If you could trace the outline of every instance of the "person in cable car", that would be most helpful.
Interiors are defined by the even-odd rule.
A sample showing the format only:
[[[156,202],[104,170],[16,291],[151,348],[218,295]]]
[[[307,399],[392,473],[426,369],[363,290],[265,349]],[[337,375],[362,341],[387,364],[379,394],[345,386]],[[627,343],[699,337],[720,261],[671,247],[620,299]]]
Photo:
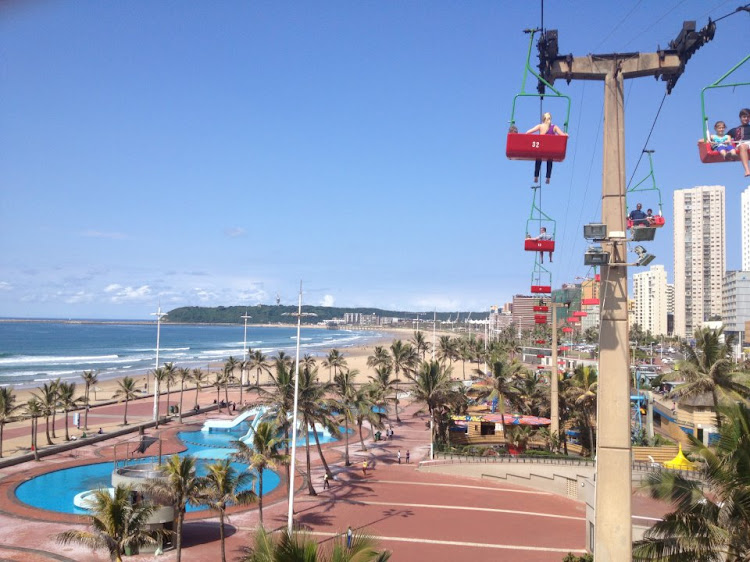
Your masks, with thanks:
[[[735,142],[737,146],[737,152],[743,165],[745,178],[750,176],[750,166],[747,164],[750,156],[750,109],[744,108],[739,112],[740,125],[729,130],[727,133]]]
[[[642,210],[642,204],[637,202],[636,209],[629,214],[628,219],[632,221],[633,226],[647,226],[648,222],[647,215]]]
[[[654,224],[655,218],[653,215],[653,211],[649,208],[646,213],[646,223],[648,226],[652,226]]]
[[[725,160],[728,153],[735,156],[737,152],[732,142],[732,137],[728,134],[726,134],[726,124],[722,121],[716,121],[714,128],[716,134],[710,135],[711,144],[711,148],[715,151],[720,153]]]
[[[547,231],[546,227],[541,226],[539,235],[535,237],[531,237],[531,236],[527,234],[527,239],[542,241],[553,240],[553,237]],[[544,255],[544,251],[540,251],[540,263],[544,263],[543,259]],[[553,262],[552,257],[553,251],[548,251],[550,264]]]
[[[550,135],[558,135],[567,136],[567,133],[563,132],[560,128],[552,123],[551,113],[545,111],[542,122],[526,132],[526,134],[538,133],[541,135],[549,134]],[[535,160],[534,179],[534,183],[538,183],[540,174],[542,161],[540,160]],[[546,176],[545,183],[549,184],[550,182],[553,160],[547,160],[546,165]]]

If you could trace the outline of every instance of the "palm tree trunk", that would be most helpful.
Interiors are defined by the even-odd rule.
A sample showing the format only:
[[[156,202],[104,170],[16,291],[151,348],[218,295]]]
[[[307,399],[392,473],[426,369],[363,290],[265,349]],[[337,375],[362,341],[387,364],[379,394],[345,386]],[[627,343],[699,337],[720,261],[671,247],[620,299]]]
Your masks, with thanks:
[[[166,413],[167,417],[169,415],[170,403],[170,385],[168,382],[167,386],[167,390],[166,394],[167,398],[166,409]]]
[[[363,423],[359,421],[358,422],[359,432],[361,447],[362,447],[362,451],[367,451],[363,438],[362,429]]]
[[[221,558],[222,562],[226,562],[225,547],[225,530],[224,513],[223,509],[219,511],[220,519],[220,530],[221,552]]]
[[[195,390],[196,390],[195,403],[196,407],[198,404],[198,399],[200,388],[200,384],[196,382],[196,386]]]
[[[45,428],[47,443],[47,445],[52,445],[53,443],[50,437],[49,422],[49,415],[45,415]]]
[[[262,527],[263,523],[263,468],[258,468],[259,481],[258,494],[259,516],[259,520]]]
[[[345,466],[350,466],[351,464],[349,454],[349,443],[348,418],[345,418],[345,432],[346,430],[345,439]],[[1,434],[0,430],[0,446],[2,441]],[[0,451],[0,457],[1,455],[1,449]]]
[[[221,407],[220,394],[221,387],[220,384],[218,384],[216,385],[217,391],[217,402],[216,400],[218,407],[218,413],[221,413],[222,409]]]
[[[333,475],[329,467],[323,454],[319,439],[317,435],[317,432],[314,428],[313,434],[316,445],[318,452],[326,473],[330,479],[333,479]]]
[[[305,431],[306,453],[306,462],[307,474],[308,490],[310,495],[315,496],[317,495],[312,483],[311,470],[311,463],[309,443],[309,426],[305,419]]]
[[[64,411],[65,420],[64,428],[65,426],[65,442],[70,441],[69,431],[68,418],[68,412],[67,407]]]
[[[224,386],[225,394],[225,401],[227,405],[227,413],[230,413],[229,403],[228,396],[228,392],[229,380],[227,377],[227,379]]]
[[[34,418],[32,421],[32,447],[34,454],[35,461],[39,461],[40,459],[38,451],[38,418]]]
[[[4,422],[0,422],[0,458],[3,458],[3,437],[4,427],[5,423]]]
[[[123,425],[128,425],[127,418],[128,403],[128,399],[126,399],[125,402],[124,418]]]
[[[183,403],[184,385],[184,381],[181,381],[180,396],[179,401],[178,418],[178,422],[182,424],[182,411]]]
[[[394,403],[395,405],[395,409],[396,419],[397,423],[401,423],[401,420],[399,416],[399,412],[398,405],[399,401],[398,397],[399,391],[399,387],[397,383],[396,387]],[[397,372],[397,376],[398,378],[398,374]]]
[[[180,510],[177,517],[176,526],[175,540],[176,558],[176,562],[181,562],[182,535],[183,524],[184,518],[184,511]]]
[[[588,428],[590,444],[590,456],[593,458],[595,455],[594,434],[593,430],[593,426],[591,423],[591,418],[589,415],[588,409],[584,410],[586,416],[586,420]]]
[[[88,430],[88,426],[87,423],[88,419],[89,403],[90,389],[90,385],[86,383],[85,392],[85,397],[84,395],[85,400],[84,421],[84,430]]]
[[[52,413],[52,437],[56,439],[57,438],[55,429],[56,415],[56,409],[54,405],[53,404]]]

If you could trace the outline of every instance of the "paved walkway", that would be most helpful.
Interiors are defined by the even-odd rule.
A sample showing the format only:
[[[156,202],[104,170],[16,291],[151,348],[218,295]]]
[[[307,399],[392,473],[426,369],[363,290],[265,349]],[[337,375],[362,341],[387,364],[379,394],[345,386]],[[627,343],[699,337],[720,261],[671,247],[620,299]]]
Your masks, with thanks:
[[[324,543],[334,539],[350,525],[378,538],[381,547],[393,551],[392,560],[447,562],[466,558],[476,562],[501,560],[559,562],[568,551],[583,553],[585,536],[584,504],[544,492],[481,480],[419,472],[416,465],[429,454],[429,433],[423,416],[415,416],[416,406],[411,405],[402,414],[402,424],[393,423],[394,439],[374,443],[368,434],[366,441],[367,451],[361,451],[357,433],[350,437],[350,454],[353,465],[346,468],[343,463],[344,444],[338,443],[325,447],[325,454],[336,476],[329,490],[322,491],[322,469],[315,449],[311,454],[314,464],[311,478],[319,495],[310,496],[301,478],[296,479],[295,522]],[[22,468],[0,470],[0,524],[4,530],[0,543],[0,560],[107,560],[105,554],[74,546],[61,546],[54,543],[53,534],[72,528],[84,528],[86,518],[53,514],[29,508],[18,509],[10,481],[29,477],[29,469],[42,470],[104,457],[111,444],[86,446],[75,460],[68,453],[45,458],[41,463],[28,463]],[[184,560],[216,560],[219,554],[217,518],[192,513],[186,522],[184,540]],[[227,542],[227,557],[232,560],[239,554],[241,547],[250,545],[258,519],[257,508],[230,513]],[[283,485],[264,499],[264,519],[267,529],[285,528],[287,516],[286,494]],[[180,444],[172,437],[179,428],[174,421],[161,433],[170,450],[179,450]],[[644,510],[643,517],[658,517],[661,513],[650,505],[651,511]],[[298,470],[304,470],[305,454],[298,454]],[[128,558],[133,561],[152,560],[153,554]],[[362,474],[361,461],[368,459],[369,468],[366,476]],[[166,552],[160,560],[175,560],[174,552]],[[402,464],[396,462],[398,449],[402,451]],[[411,456],[411,464],[404,463],[407,449]],[[34,552],[18,550],[33,545]]]

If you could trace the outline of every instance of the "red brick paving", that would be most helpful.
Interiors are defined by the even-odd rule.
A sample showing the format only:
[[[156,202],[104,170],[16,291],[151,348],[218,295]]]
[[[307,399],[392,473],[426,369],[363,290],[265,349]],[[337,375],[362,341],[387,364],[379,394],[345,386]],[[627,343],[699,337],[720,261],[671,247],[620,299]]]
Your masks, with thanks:
[[[343,532],[348,525],[380,538],[380,546],[393,551],[392,560],[446,562],[465,558],[475,561],[560,561],[567,551],[583,551],[585,536],[584,504],[551,494],[504,484],[416,471],[417,463],[429,453],[429,434],[422,417],[412,417],[413,406],[402,416],[403,424],[393,424],[396,435],[392,440],[374,443],[367,439],[368,452],[361,453],[358,436],[350,440],[351,467],[343,467],[343,443],[329,444],[324,450],[336,476],[329,490],[322,492],[322,468],[313,449],[313,482],[320,495],[311,497],[299,475],[295,481],[296,524],[311,531],[322,543],[333,540],[330,535]],[[41,471],[111,458],[112,445],[104,443],[45,458],[42,462],[0,470],[0,524],[4,531],[0,546],[0,559],[14,560],[77,560],[106,561],[105,554],[74,546],[56,545],[52,535],[80,524],[85,518],[39,511],[19,503],[12,493],[17,483]],[[217,518],[201,513],[191,513],[185,526],[183,559],[187,561],[217,560],[219,551]],[[258,519],[257,509],[238,508],[230,514],[227,535],[227,558],[235,558],[241,547],[249,544]],[[266,528],[284,528],[288,511],[284,482],[263,500]],[[172,423],[161,428],[165,454],[183,450],[173,434],[186,428]],[[640,514],[658,518],[665,509],[641,497],[633,502]],[[122,405],[96,407],[89,417],[90,428],[96,420],[122,413]],[[129,405],[129,416],[148,416],[153,405],[143,399]],[[409,448],[413,463],[396,464],[396,452],[400,447],[403,457]],[[367,457],[371,467],[366,477],[362,477],[361,460]],[[153,560],[153,554],[129,557],[132,561]],[[166,561],[175,560],[174,552],[166,552],[160,559]],[[298,470],[304,470],[304,455],[299,455]],[[14,550],[33,545],[34,553]]]

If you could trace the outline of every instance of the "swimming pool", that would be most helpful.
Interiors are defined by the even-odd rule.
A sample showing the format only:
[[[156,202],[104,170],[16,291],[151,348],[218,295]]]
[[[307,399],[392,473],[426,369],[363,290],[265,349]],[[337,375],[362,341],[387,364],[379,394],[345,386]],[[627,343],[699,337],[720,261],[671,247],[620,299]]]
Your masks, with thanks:
[[[19,485],[15,491],[16,497],[22,502],[36,508],[71,514],[88,514],[89,512],[74,505],[73,500],[77,494],[89,490],[111,487],[112,472],[114,468],[112,461],[67,468],[39,475]],[[205,475],[207,465],[214,461],[229,457],[234,451],[231,443],[247,434],[249,427],[248,422],[231,429],[207,432],[199,431],[180,432],[176,435],[188,448],[179,455],[191,455],[197,458],[196,469],[199,476]],[[265,495],[275,489],[280,483],[279,474],[267,469],[263,476],[263,494]],[[318,436],[321,444],[337,440],[327,433],[318,431]],[[246,471],[248,465],[236,462],[231,465],[238,471]],[[134,461],[140,463],[157,463],[157,457],[150,457]],[[188,511],[196,511],[208,509],[202,506],[188,506]],[[298,445],[304,448],[304,434],[298,436]],[[257,489],[257,480],[243,489]],[[315,445],[311,436],[311,447]]]

